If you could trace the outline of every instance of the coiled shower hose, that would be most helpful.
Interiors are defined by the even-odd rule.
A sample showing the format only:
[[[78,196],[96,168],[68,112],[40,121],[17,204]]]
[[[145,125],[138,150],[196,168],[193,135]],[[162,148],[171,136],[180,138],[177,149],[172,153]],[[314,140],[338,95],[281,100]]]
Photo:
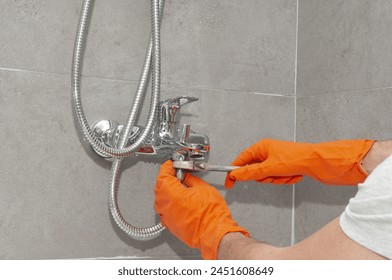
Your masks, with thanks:
[[[91,4],[93,0],[84,0],[78,26],[74,49],[72,71],[72,93],[75,111],[83,134],[93,148],[101,154],[110,157],[114,157],[111,172],[111,178],[109,188],[109,208],[113,218],[118,226],[128,235],[136,239],[148,239],[160,233],[165,227],[160,223],[154,226],[147,228],[141,228],[133,226],[126,221],[123,217],[118,206],[117,198],[120,172],[122,159],[131,155],[139,148],[150,134],[154,125],[157,120],[157,114],[160,98],[160,23],[162,16],[164,4],[164,0],[151,0],[151,37],[139,83],[129,115],[128,120],[123,129],[117,148],[112,148],[107,146],[94,136],[88,123],[83,110],[80,91],[81,73],[81,68],[85,46],[87,25],[91,12]],[[150,70],[152,73],[152,88],[150,108],[145,128],[141,134],[131,146],[125,147],[129,135],[134,125],[144,97],[146,93],[147,87],[150,77]]]

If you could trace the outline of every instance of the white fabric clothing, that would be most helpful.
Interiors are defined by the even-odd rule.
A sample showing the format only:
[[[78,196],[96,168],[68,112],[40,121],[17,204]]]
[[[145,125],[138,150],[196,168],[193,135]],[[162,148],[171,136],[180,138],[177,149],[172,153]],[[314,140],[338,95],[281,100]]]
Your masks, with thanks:
[[[392,259],[392,156],[390,156],[379,165],[368,177],[364,183],[358,185],[358,191],[355,197],[351,198],[349,203],[344,212],[340,218],[340,225],[345,234],[358,243],[367,248],[389,259]]]

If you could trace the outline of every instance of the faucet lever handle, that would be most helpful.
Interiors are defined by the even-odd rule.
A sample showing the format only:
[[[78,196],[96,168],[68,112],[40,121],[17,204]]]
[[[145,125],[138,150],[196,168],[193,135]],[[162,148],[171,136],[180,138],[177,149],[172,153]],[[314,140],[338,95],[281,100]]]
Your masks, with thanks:
[[[177,102],[179,107],[179,108],[185,105],[198,100],[199,99],[195,97],[183,96],[182,97],[178,97],[173,99],[173,101]]]
[[[159,132],[159,136],[163,139],[169,140],[167,139],[175,140],[177,136],[177,131],[178,127],[177,127],[179,119],[179,112],[181,107],[195,101],[199,98],[184,96],[181,97],[178,97],[170,99],[165,100],[160,103],[160,117]]]

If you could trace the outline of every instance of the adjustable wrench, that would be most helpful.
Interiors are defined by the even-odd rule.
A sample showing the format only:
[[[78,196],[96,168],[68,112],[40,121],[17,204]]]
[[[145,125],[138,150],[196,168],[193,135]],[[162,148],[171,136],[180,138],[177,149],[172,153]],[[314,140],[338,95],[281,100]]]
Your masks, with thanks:
[[[173,167],[177,169],[180,169],[190,171],[203,172],[212,171],[225,172],[229,172],[240,167],[241,166],[225,166],[208,164],[208,163],[200,161],[173,161]]]

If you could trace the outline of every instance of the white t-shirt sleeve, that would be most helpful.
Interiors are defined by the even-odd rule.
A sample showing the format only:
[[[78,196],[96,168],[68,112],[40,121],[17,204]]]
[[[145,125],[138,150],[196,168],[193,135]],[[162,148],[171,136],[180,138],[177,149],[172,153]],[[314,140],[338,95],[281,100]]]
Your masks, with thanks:
[[[392,259],[392,156],[390,156],[377,167],[368,177],[364,183],[358,185],[358,191],[355,197],[350,199],[350,201],[344,212],[340,218],[340,225],[345,234],[358,243],[367,248],[389,259]]]

